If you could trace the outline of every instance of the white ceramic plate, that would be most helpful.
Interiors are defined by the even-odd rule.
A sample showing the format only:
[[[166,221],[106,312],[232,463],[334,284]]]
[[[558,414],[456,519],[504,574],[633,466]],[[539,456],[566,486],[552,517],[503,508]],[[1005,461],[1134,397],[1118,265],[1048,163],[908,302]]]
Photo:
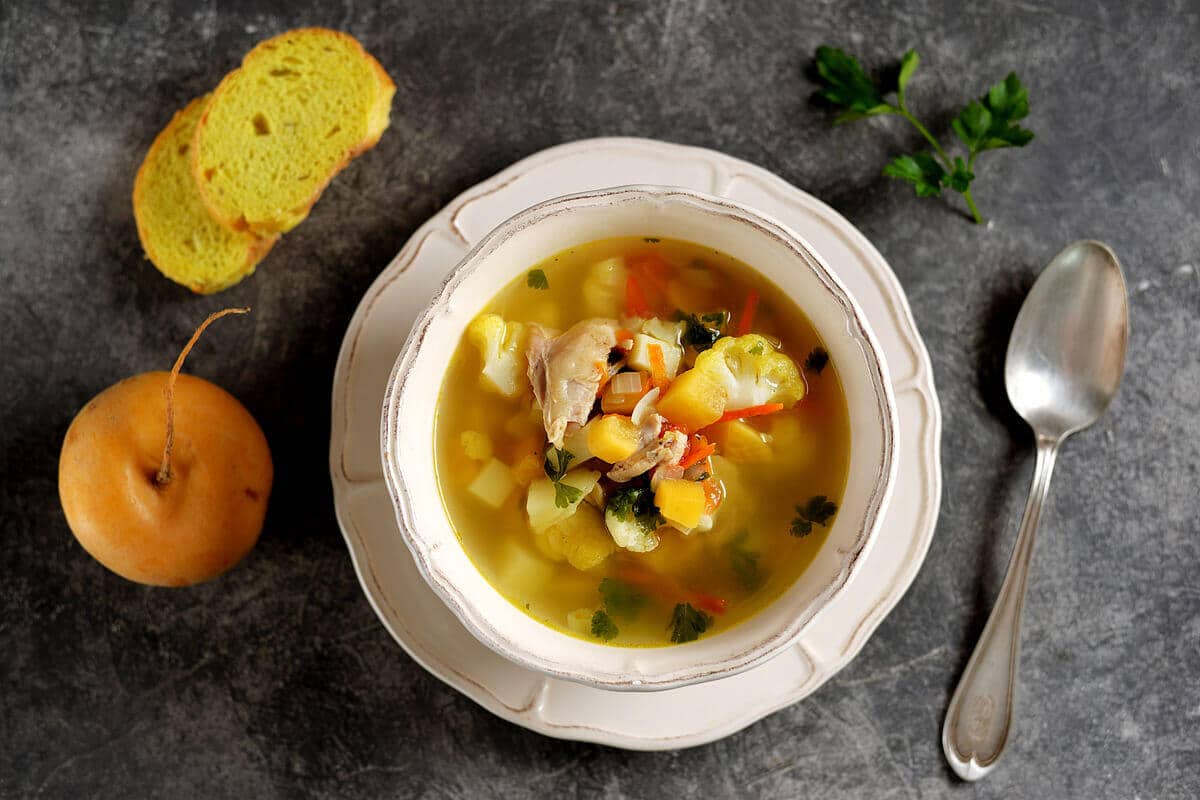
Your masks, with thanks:
[[[593,139],[556,147],[528,158],[464,193],[420,228],[370,288],[351,322],[341,349],[333,383],[331,468],[337,515],[365,593],[386,627],[409,654],[432,673],[499,716],[544,734],[635,749],[672,749],[714,741],[808,695],[851,660],[914,579],[931,540],[940,501],[940,417],[928,357],[894,274],[871,244],[835,211],[762,169],[712,151],[638,139]],[[632,695],[602,690],[544,676],[501,658],[472,636],[421,578],[396,524],[379,457],[380,411],[390,370],[412,324],[454,266],[492,228],[519,210],[558,195],[631,183],[677,185],[740,201],[781,222],[807,240],[858,300],[878,338],[892,379],[898,410],[896,485],[873,548],[843,593],[813,620],[795,645],[761,666],[731,678],[659,692]]]

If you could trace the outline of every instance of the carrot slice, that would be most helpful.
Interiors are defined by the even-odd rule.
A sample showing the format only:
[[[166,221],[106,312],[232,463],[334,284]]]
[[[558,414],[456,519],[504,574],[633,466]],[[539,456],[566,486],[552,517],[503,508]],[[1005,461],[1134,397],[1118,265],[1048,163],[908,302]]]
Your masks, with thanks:
[[[630,316],[647,318],[651,316],[649,307],[642,289],[637,280],[633,275],[627,277],[626,288],[626,295],[625,299],[626,311]]]
[[[751,332],[756,311],[760,297],[758,292],[752,289],[747,296],[745,304],[741,315],[739,319],[736,332],[738,336],[743,336]]]
[[[769,403],[725,412],[714,424],[751,417],[772,414],[784,409],[783,403]]]
[[[655,387],[665,391],[670,382],[666,370],[664,354],[661,345],[655,344],[650,344],[647,348],[651,369],[651,383]]]
[[[697,435],[689,439],[688,448],[678,466],[685,470],[693,465],[715,453],[717,448],[716,444],[710,443],[702,435]]]

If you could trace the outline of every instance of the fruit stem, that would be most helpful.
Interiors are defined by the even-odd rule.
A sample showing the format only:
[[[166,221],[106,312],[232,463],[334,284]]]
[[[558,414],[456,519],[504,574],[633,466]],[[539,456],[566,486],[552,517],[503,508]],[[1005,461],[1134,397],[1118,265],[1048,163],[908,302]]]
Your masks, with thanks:
[[[170,482],[172,475],[170,463],[174,441],[174,389],[177,378],[185,359],[202,334],[211,323],[220,318],[232,314],[244,314],[250,311],[249,306],[239,308],[227,308],[210,314],[196,329],[178,356],[170,373],[165,393],[166,401],[166,438],[160,466],[155,478],[156,486],[165,486]]]

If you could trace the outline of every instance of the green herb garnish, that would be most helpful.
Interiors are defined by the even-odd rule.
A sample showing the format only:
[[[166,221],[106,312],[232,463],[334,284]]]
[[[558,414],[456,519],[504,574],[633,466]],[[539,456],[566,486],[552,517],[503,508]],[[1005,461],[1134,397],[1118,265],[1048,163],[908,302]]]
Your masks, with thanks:
[[[547,476],[551,481],[558,482],[567,473],[568,467],[575,455],[564,448],[557,448],[551,447],[547,452],[543,467]]]
[[[542,269],[533,269],[528,272],[526,283],[528,287],[539,290],[545,290],[549,288],[549,284],[548,279],[545,273]]]
[[[661,239],[653,237],[645,237],[643,242],[654,244],[660,243]]]
[[[747,352],[752,355],[763,355],[763,346],[762,342],[756,342]]]
[[[938,196],[947,188],[962,194],[974,221],[983,222],[969,188],[976,177],[973,171],[976,159],[984,151],[1008,147],[1023,147],[1034,138],[1033,133],[1017,124],[1029,114],[1028,92],[1014,72],[992,86],[980,100],[970,102],[950,124],[966,150],[966,158],[950,156],[939,142],[911,112],[906,102],[905,89],[920,61],[915,50],[908,50],[902,58],[898,74],[879,83],[868,76],[857,59],[838,48],[823,46],[817,49],[815,60],[822,87],[819,94],[833,104],[846,109],[834,119],[836,123],[883,115],[897,115],[911,123],[932,147],[933,153],[925,151],[897,157],[883,169],[884,175],[909,182],[918,196]],[[892,103],[885,98],[894,93],[897,101]]]
[[[553,485],[555,489],[555,504],[557,508],[567,508],[579,501],[583,494],[582,490],[578,488],[560,481],[555,481]]]
[[[825,527],[837,511],[837,506],[824,495],[818,495],[809,499],[806,505],[796,505],[796,515],[790,526],[790,532],[792,536],[801,537],[808,535],[812,530],[813,524],[818,524]]]
[[[726,546],[732,572],[740,585],[747,590],[752,591],[760,587],[764,581],[764,577],[759,567],[758,561],[760,554],[745,547],[749,535],[747,531],[742,531],[733,538]]]
[[[655,505],[653,492],[649,487],[620,489],[611,494],[606,505],[606,513],[612,513],[616,519],[625,522],[634,521],[643,533],[648,533],[657,529],[662,523],[662,518]]]
[[[721,329],[727,324],[729,316],[725,311],[713,312],[697,315],[690,314],[678,309],[675,315],[676,320],[685,322],[685,329],[681,339],[683,345],[690,346],[698,352],[710,349],[717,340],[723,335]]]
[[[674,643],[684,643],[694,641],[709,628],[712,623],[712,617],[706,613],[696,609],[689,603],[679,603],[674,607],[668,628],[672,631],[670,641]]]
[[[804,371],[811,372],[820,375],[828,363],[829,359],[829,355],[825,349],[818,346],[811,351],[806,358],[804,364]]]
[[[593,615],[591,621],[591,633],[593,637],[606,641],[610,641],[618,635],[619,629],[607,613],[602,610],[597,610]]]
[[[576,456],[564,448],[550,448],[547,452],[543,467],[547,476],[553,483],[555,490],[555,505],[559,508],[567,508],[581,498],[583,493],[579,488],[562,482],[563,478],[566,474],[570,463]]]
[[[603,578],[600,583],[598,590],[602,598],[605,610],[609,615],[623,619],[627,621],[632,620],[638,611],[646,603],[646,596],[624,582],[609,578]]]

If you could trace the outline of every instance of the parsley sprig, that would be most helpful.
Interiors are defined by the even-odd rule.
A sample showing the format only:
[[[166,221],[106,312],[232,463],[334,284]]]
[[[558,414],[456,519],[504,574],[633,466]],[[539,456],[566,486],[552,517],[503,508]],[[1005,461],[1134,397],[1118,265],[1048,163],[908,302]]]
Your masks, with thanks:
[[[976,158],[985,151],[1010,147],[1023,147],[1034,138],[1033,133],[1017,124],[1029,114],[1028,92],[1014,72],[994,85],[978,100],[971,101],[950,124],[966,151],[966,157],[949,155],[941,144],[911,112],[906,101],[905,90],[919,64],[919,55],[911,49],[904,54],[897,75],[884,81],[874,81],[865,71],[857,59],[838,48],[822,46],[816,52],[816,66],[823,88],[818,93],[830,102],[845,109],[835,120],[835,124],[879,115],[897,115],[911,123],[933,149],[897,157],[883,169],[884,175],[909,182],[918,196],[940,196],[945,188],[962,194],[975,223],[983,222],[971,192]],[[886,99],[895,93],[895,104]]]
[[[569,464],[575,458],[574,454],[564,448],[550,448],[547,452],[543,467],[546,474],[553,484],[555,489],[555,505],[559,508],[567,508],[582,497],[582,490],[563,481],[563,477],[567,474]]]
[[[531,288],[538,290],[545,290],[549,288],[548,279],[543,269],[532,269],[527,273],[526,285]]]
[[[796,515],[790,526],[791,535],[799,538],[811,534],[814,523],[826,527],[829,521],[836,513],[838,507],[824,495],[813,496],[806,504],[796,506]]]
[[[674,607],[668,628],[672,631],[670,639],[672,643],[684,643],[694,641],[709,628],[713,621],[711,616],[704,612],[695,608],[689,603],[679,603]]]

